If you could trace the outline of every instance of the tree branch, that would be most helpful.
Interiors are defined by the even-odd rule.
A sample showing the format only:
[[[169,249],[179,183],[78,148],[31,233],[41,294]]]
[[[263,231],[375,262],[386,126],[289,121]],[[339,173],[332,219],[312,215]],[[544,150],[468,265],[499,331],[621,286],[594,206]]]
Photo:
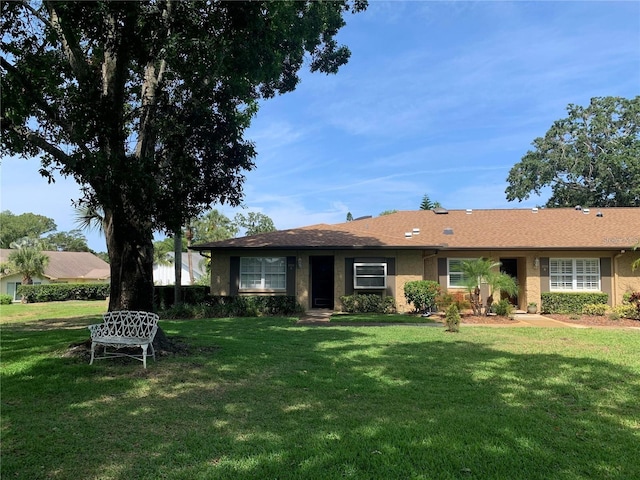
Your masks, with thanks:
[[[53,109],[50,104],[45,101],[38,93],[38,91],[28,78],[23,75],[22,72],[0,55],[0,65],[9,72],[11,72],[12,76],[17,80],[40,110],[55,123],[56,123],[72,138],[74,137],[73,130],[70,124]],[[86,155],[90,155],[91,151],[83,144],[75,142],[79,149]],[[3,117],[3,123],[10,121]],[[20,132],[13,130],[17,133]]]
[[[20,3],[28,10],[37,18],[43,23],[48,26],[52,28],[55,28],[51,21],[42,15],[35,9],[31,6],[27,0],[22,0]]]
[[[157,101],[157,93],[159,86],[164,81],[164,74],[166,70],[166,59],[162,58],[157,71],[155,65],[155,59],[151,59],[145,67],[145,71],[141,99],[141,113],[139,135],[137,144],[135,150],[136,157],[140,158],[148,154],[150,149],[154,148],[154,141],[150,128],[153,121],[153,110]],[[166,4],[166,8],[163,14],[163,20],[167,23],[171,13],[173,3],[169,0]],[[167,30],[167,36],[170,36],[170,30]]]
[[[3,131],[10,131],[15,133],[28,142],[33,145],[54,157],[58,162],[64,165],[72,161],[72,157],[54,145],[49,142],[42,136],[26,127],[20,125],[16,125],[9,119],[1,116],[0,121]]]
[[[55,6],[54,2],[46,1],[44,3],[48,10],[51,17],[49,24],[57,34],[62,45],[64,54],[77,77],[82,83],[89,83],[89,68],[82,51],[73,34],[63,23]]]

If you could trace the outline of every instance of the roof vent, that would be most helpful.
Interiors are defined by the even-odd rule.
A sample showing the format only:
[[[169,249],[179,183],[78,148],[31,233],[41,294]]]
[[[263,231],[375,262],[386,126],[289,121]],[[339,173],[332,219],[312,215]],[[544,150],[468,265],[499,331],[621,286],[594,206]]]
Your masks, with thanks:
[[[420,228],[416,228],[418,227],[414,228],[413,228],[412,232],[415,236],[416,235],[420,234]]]
[[[532,213],[538,213],[538,209],[537,207],[533,207],[532,209]]]
[[[466,209],[466,214],[470,214],[468,215],[472,214],[473,210],[471,209]]]
[[[434,208],[433,211],[434,213],[440,215],[444,214],[448,214],[448,210],[444,208],[440,207],[436,207],[438,208]]]
[[[446,228],[443,230],[443,234],[446,235],[453,235],[453,233],[454,233],[452,228]]]
[[[603,213],[600,211],[599,210],[596,214],[596,217],[603,217]]]
[[[583,212],[583,214],[589,214],[590,212],[591,211],[587,208],[586,208],[582,210]]]
[[[412,232],[405,232],[405,238],[411,238],[412,236]]]

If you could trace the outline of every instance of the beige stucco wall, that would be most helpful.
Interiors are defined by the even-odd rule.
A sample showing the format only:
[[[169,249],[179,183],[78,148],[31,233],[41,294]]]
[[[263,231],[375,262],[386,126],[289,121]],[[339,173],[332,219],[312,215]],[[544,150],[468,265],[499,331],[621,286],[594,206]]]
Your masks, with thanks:
[[[554,258],[602,258],[607,257],[612,259],[612,276],[610,285],[602,285],[603,291],[608,288],[611,292],[611,303],[615,305],[620,304],[625,291],[640,291],[640,270],[632,271],[631,266],[634,259],[638,258],[639,252],[627,252],[623,254],[610,251],[594,251],[580,252],[559,250],[555,251],[542,250],[536,251],[495,251],[491,250],[479,251],[451,251],[441,252],[434,257],[434,265],[426,262],[432,258],[425,260],[425,279],[438,280],[437,273],[437,258],[488,258],[498,261],[502,258],[514,258],[518,259],[519,308],[525,309],[528,303],[535,302],[539,307],[541,303],[541,267],[536,265],[535,260],[543,257]]]
[[[211,268],[211,294],[217,296],[225,296],[230,295],[230,254],[217,254],[212,257],[210,266]]]
[[[640,258],[640,251],[629,251],[622,254],[619,253],[614,256],[613,264],[614,288],[613,294],[615,301],[615,305],[622,303],[622,300],[625,293],[635,291],[640,291],[640,268],[633,271],[631,267],[634,261]]]
[[[296,295],[298,302],[306,308],[310,308],[311,277],[310,255],[334,256],[334,288],[335,310],[341,310],[340,298],[345,293],[345,259],[356,257],[394,257],[396,261],[396,275],[388,279],[388,284],[385,294],[395,296],[398,312],[412,311],[412,306],[407,304],[404,297],[404,284],[416,280],[443,280],[438,278],[438,258],[489,258],[498,261],[502,258],[517,259],[519,290],[518,298],[519,308],[525,309],[528,303],[534,302],[540,307],[541,301],[541,267],[535,265],[535,260],[542,257],[561,258],[593,258],[608,257],[612,259],[612,282],[611,286],[613,305],[621,303],[624,293],[628,291],[640,291],[640,270],[632,271],[631,264],[640,254],[633,251],[624,253],[608,251],[573,252],[561,251],[496,251],[492,250],[476,251],[460,251],[450,250],[437,253],[427,250],[369,250],[347,251],[320,250],[316,251],[287,251],[275,250],[255,252],[260,256],[296,256]],[[213,295],[230,295],[230,256],[247,256],[246,252],[237,251],[214,255],[212,263],[211,280],[211,291]]]

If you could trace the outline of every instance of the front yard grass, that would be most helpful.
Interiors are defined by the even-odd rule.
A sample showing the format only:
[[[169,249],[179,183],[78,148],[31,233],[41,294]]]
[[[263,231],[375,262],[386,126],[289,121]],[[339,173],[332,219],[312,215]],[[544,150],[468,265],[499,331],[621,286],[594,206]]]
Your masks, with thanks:
[[[28,304],[16,303],[9,305],[0,305],[0,325],[4,325],[10,323],[30,321],[42,319],[59,319],[80,318],[92,316],[99,321],[99,316],[103,313],[107,311],[108,305],[106,300],[97,300],[95,301],[75,301],[32,303]]]
[[[364,323],[387,324],[410,323],[416,324],[421,323],[434,324],[439,323],[430,317],[422,317],[421,315],[403,314],[382,314],[368,313],[352,314],[339,313],[331,315],[330,322],[335,323],[349,323],[360,324]]]
[[[139,362],[101,360],[89,366],[87,360],[65,356],[69,344],[89,337],[84,326],[95,319],[73,319],[57,325],[35,322],[2,324],[2,454],[1,477],[16,479],[425,479],[640,479],[638,448],[640,441],[640,335],[636,331],[584,329],[522,329],[462,328],[459,334],[446,333],[444,329],[406,326],[324,328],[296,326],[291,319],[277,318],[162,321],[161,325],[168,336],[179,337],[190,346],[190,355],[161,357],[144,371]]]

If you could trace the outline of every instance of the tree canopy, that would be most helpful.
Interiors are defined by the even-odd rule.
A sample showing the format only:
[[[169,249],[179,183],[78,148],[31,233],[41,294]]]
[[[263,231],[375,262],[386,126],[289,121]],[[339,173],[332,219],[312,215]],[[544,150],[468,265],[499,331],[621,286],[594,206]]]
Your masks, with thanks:
[[[185,2],[160,0],[131,2],[107,1],[85,2],[24,1],[0,3],[3,38],[0,61],[3,154],[18,154],[28,157],[41,155],[41,174],[53,182],[56,172],[74,178],[83,187],[80,204],[101,209],[111,268],[110,309],[151,309],[153,281],[153,231],[177,232],[187,219],[193,218],[214,203],[240,204],[245,171],[254,168],[255,148],[243,135],[257,109],[259,99],[294,90],[299,81],[298,72],[306,61],[311,71],[334,73],[349,60],[349,50],[334,39],[345,23],[342,15],[366,9],[366,1],[226,2]]]
[[[435,201],[431,201],[431,200],[428,195],[425,194],[422,199],[420,205],[420,209],[423,210],[432,210],[436,208],[440,208],[442,206],[439,202]]]
[[[264,214],[257,212],[250,212],[246,215],[242,214],[236,214],[234,218],[234,223],[240,228],[244,229],[245,236],[248,236],[275,231],[277,230],[271,218]]]
[[[13,244],[36,246],[42,250],[59,251],[91,251],[88,246],[86,238],[80,230],[74,229],[67,232],[58,232],[55,221],[48,217],[29,212],[17,215],[8,210],[0,212],[0,248],[14,248]]]
[[[57,227],[53,219],[45,216],[32,213],[25,213],[18,215],[13,214],[10,210],[0,211],[0,248],[10,248],[10,244],[24,237],[34,238],[38,238],[47,233],[55,231]]]
[[[617,97],[594,97],[587,107],[570,104],[567,109],[568,117],[555,121],[544,137],[535,138],[532,149],[510,170],[507,180],[506,196],[508,201],[528,199],[532,194],[540,195],[544,187],[551,187],[551,196],[546,203],[546,207],[572,207],[576,206],[603,207],[640,206],[640,95],[632,99]]]

